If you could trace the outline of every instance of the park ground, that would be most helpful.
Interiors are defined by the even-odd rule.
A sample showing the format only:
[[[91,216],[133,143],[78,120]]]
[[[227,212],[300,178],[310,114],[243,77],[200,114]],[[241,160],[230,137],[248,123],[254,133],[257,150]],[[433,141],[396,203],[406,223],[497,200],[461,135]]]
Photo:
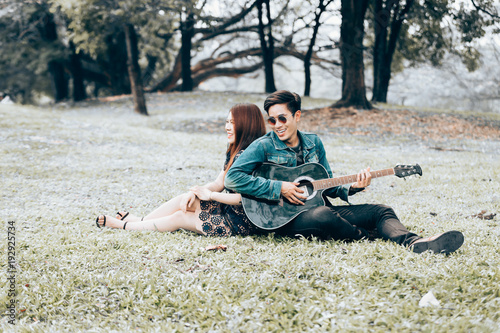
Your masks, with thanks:
[[[498,332],[500,328],[500,220],[500,115],[496,113],[459,112],[448,110],[408,108],[381,104],[376,111],[326,110],[331,100],[304,98],[301,129],[320,133],[335,175],[352,174],[369,165],[373,170],[391,167],[398,163],[422,165],[423,176],[405,179],[390,177],[375,179],[369,189],[350,198],[352,204],[381,203],[392,206],[407,228],[425,237],[451,229],[463,231],[466,243],[455,253],[447,255],[429,253],[415,254],[396,244],[381,240],[350,243],[273,237],[208,238],[182,231],[174,233],[136,232],[96,228],[95,216],[125,210],[141,216],[193,185],[211,182],[221,170],[226,147],[223,123],[229,109],[235,103],[250,102],[262,106],[265,95],[253,94],[199,92],[147,95],[150,117],[133,114],[130,96],[43,107],[0,105],[1,229],[1,253],[10,252],[7,237],[13,233],[15,241],[14,261],[3,255],[0,274],[0,330],[26,332],[64,331],[253,332],[281,331],[296,332],[388,332]],[[432,291],[438,305],[418,306],[423,296]],[[15,325],[10,324],[8,304],[15,300]],[[225,245],[227,250],[206,251],[208,246]],[[9,293],[11,277],[15,276],[15,296]]]

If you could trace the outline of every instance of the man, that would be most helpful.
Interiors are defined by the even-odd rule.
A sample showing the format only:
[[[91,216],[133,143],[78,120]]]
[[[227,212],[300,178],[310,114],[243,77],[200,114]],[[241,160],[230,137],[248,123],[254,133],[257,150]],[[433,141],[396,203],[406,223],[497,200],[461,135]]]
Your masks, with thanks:
[[[333,177],[322,142],[317,135],[299,131],[298,126],[301,116],[301,98],[295,93],[282,90],[269,95],[265,100],[264,107],[269,116],[268,120],[272,131],[252,143],[232,166],[227,173],[225,179],[225,187],[245,195],[268,200],[278,200],[282,198],[296,205],[303,205],[306,198],[297,183],[273,180],[252,176],[253,171],[265,162],[280,164],[284,166],[293,167],[305,163],[315,162],[321,164],[327,170],[329,177]],[[287,224],[273,231],[280,235],[293,237],[299,234],[307,237],[314,236],[323,239],[350,240],[359,240],[365,238],[380,238],[393,241],[418,253],[430,250],[436,253],[450,253],[455,251],[463,244],[464,236],[458,231],[450,231],[428,238],[423,238],[409,231],[401,223],[391,207],[371,204],[334,206],[326,199],[326,206],[318,206],[303,212]],[[323,195],[333,198],[337,197],[347,202],[349,196],[361,191],[371,183],[371,175],[368,168],[357,175],[357,181],[349,186],[339,186],[324,191]]]

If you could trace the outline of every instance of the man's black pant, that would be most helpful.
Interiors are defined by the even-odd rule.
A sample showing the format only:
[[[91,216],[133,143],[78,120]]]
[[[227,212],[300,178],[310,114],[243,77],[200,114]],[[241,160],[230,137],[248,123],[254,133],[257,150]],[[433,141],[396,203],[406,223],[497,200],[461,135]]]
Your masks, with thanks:
[[[285,236],[294,237],[299,234],[305,237],[314,236],[321,239],[350,240],[358,240],[364,237],[369,238],[380,238],[393,241],[403,246],[407,246],[420,237],[413,233],[409,232],[407,228],[401,224],[394,211],[391,207],[384,205],[365,204],[361,205],[337,206],[322,206],[311,209],[301,214],[286,225],[274,231],[278,234]]]

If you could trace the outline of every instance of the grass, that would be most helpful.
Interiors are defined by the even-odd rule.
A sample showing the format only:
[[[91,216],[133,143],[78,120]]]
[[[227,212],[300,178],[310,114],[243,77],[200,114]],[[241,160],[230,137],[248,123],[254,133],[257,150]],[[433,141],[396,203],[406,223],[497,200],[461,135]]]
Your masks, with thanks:
[[[191,126],[215,117],[223,119],[232,104],[249,101],[262,105],[263,95],[225,93],[148,95],[150,118],[133,114],[130,101],[94,102],[41,109],[21,106],[0,106],[1,228],[0,252],[7,253],[7,221],[15,221],[16,253],[16,325],[9,324],[5,305],[13,298],[8,295],[7,256],[3,255],[0,274],[0,330],[24,332],[66,331],[251,332],[284,331],[457,332],[498,332],[500,328],[500,232],[498,215],[491,220],[483,220],[472,216],[483,210],[498,214],[500,203],[499,141],[443,140],[439,146],[461,150],[438,151],[408,137],[382,138],[322,136],[329,159],[336,175],[349,174],[369,165],[374,169],[388,168],[398,163],[419,163],[423,169],[423,177],[404,180],[388,177],[374,180],[369,190],[351,198],[352,203],[382,203],[391,205],[409,229],[425,236],[453,229],[463,231],[466,243],[459,251],[448,256],[429,253],[416,255],[395,244],[382,241],[345,243],[341,242],[265,237],[208,238],[182,231],[174,233],[136,232],[96,228],[94,222],[98,214],[112,214],[124,208],[141,216],[192,185],[210,182],[221,170],[226,146],[224,132],[190,131]],[[421,308],[418,301],[430,290],[439,301],[441,306]],[[207,245],[226,244],[228,251],[202,251]],[[320,106],[324,101],[305,99],[306,107]]]

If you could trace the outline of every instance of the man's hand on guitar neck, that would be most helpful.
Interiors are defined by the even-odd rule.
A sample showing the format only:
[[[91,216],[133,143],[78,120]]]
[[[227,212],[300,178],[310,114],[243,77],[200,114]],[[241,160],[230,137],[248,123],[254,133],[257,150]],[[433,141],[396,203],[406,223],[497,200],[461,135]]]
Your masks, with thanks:
[[[281,191],[281,195],[291,203],[293,204],[300,205],[304,205],[303,199],[304,200],[308,198],[301,194],[299,194],[304,192],[304,191],[297,187],[300,183],[296,183],[283,181],[282,184]]]
[[[357,179],[356,183],[352,184],[351,187],[357,189],[363,189],[370,185],[371,183],[372,176],[370,172],[370,167],[366,168],[368,169],[362,170],[357,175]]]

